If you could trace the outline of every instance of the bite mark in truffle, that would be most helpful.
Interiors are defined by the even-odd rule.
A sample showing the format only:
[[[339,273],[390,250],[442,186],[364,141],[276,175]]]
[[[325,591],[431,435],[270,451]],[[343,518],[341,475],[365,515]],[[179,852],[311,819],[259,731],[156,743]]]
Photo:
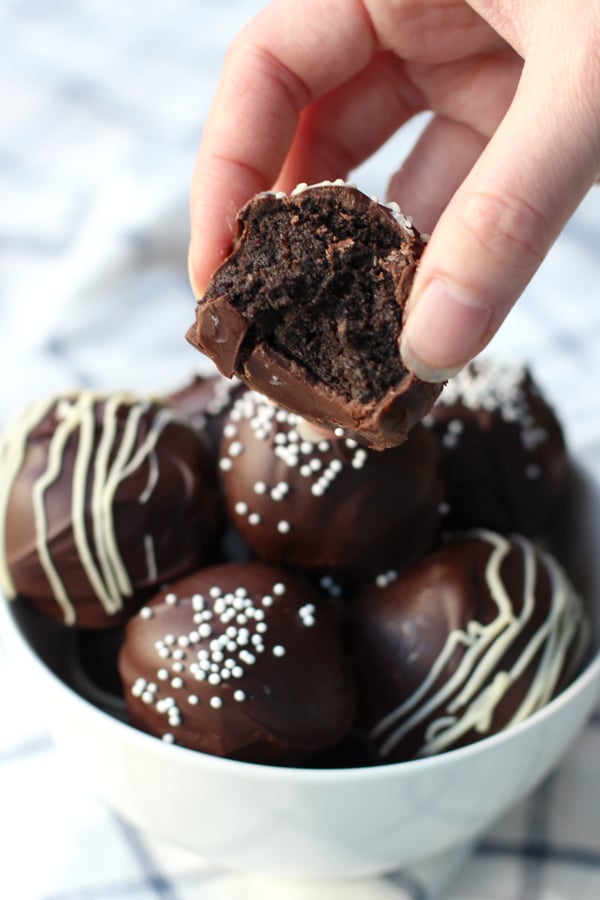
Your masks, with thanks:
[[[215,273],[196,311],[196,323],[187,334],[191,343],[211,357],[225,376],[237,375],[250,387],[268,396],[278,405],[322,425],[343,427],[377,449],[402,443],[410,429],[430,408],[442,387],[420,381],[403,366],[399,351],[404,307],[424,244],[414,227],[396,209],[380,205],[350,185],[336,182],[298,189],[290,195],[266,193],[253,198],[239,213],[233,251]]]

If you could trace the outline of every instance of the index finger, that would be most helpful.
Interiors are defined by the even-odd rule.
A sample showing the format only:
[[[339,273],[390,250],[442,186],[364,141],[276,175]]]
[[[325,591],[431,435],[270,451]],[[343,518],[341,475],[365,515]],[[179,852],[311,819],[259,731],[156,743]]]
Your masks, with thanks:
[[[252,20],[240,33],[230,47],[196,161],[191,190],[191,236],[189,260],[190,279],[195,293],[200,296],[215,268],[222,262],[230,247],[235,212],[254,194],[273,185],[290,148],[301,110],[323,94],[348,80],[368,63],[376,49],[376,39],[367,13],[359,0],[304,0],[300,7],[296,0],[275,0]]]

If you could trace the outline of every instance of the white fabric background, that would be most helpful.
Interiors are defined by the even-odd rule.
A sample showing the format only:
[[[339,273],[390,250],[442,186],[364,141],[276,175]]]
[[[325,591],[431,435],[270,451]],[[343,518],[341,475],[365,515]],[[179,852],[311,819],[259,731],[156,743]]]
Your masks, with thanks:
[[[76,385],[162,390],[181,385],[203,362],[182,338],[193,317],[194,301],[187,283],[188,188],[197,146],[227,43],[243,22],[261,5],[255,0],[147,0],[143,5],[126,0],[1,0],[0,13],[0,427],[29,400]],[[168,898],[172,900],[252,900],[270,897],[308,900],[414,898],[432,897],[438,877],[406,873],[343,885],[293,885],[232,876],[195,857],[134,831],[93,798],[75,793],[48,734],[45,716],[22,673],[8,666],[0,635],[0,896],[16,900],[74,900],[78,898]],[[491,348],[496,354],[526,359],[562,416],[571,448],[600,476],[600,188],[587,197]],[[558,771],[533,796],[510,813],[487,836],[444,895],[451,900],[595,900],[600,897],[600,717],[596,715]],[[404,130],[354,176],[367,193],[383,195],[387,179],[415,136],[418,123]]]

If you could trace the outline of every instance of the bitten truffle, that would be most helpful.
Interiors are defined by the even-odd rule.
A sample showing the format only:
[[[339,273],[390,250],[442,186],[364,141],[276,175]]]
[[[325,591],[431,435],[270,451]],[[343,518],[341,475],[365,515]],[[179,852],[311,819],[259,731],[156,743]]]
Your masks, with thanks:
[[[238,214],[232,252],[215,273],[196,310],[196,322],[187,335],[189,341],[210,357],[225,376],[234,375],[281,406],[317,424],[332,428],[341,427],[367,445],[380,449],[401,444],[414,424],[430,409],[442,386],[421,381],[404,367],[398,350],[405,304],[424,245],[422,238],[396,205],[383,206],[347,183],[337,182],[296,188],[291,195],[263,193],[250,200]]]
[[[418,756],[427,756],[459,747],[520,722],[555,696],[576,674],[584,658],[590,630],[582,603],[557,561],[523,537],[508,538],[492,532],[477,530],[449,540],[447,545],[429,555],[396,580],[363,589],[356,598],[352,618],[359,689],[359,719],[382,762],[398,761]]]
[[[162,583],[215,560],[214,549],[223,518],[213,457],[200,434],[175,412],[156,403],[124,393],[103,394],[81,390],[36,403],[22,413],[5,432],[0,447],[0,586],[7,597],[24,596],[42,615],[80,627],[112,627],[138,609],[147,595]]]
[[[219,756],[260,763],[296,763],[323,748],[337,743],[348,730],[355,714],[355,684],[342,644],[340,624],[331,606],[303,579],[280,568],[258,562],[224,564],[199,571],[162,591],[128,623],[119,665],[132,724],[164,740]]]
[[[278,408],[259,393],[248,391],[236,401],[224,423],[219,465],[225,504],[232,524],[258,557],[313,572],[365,578],[386,566],[400,567],[414,561],[433,545],[439,531],[442,484],[437,471],[438,449],[434,436],[420,424],[414,426],[405,444],[379,452],[359,445],[355,439],[335,436],[315,442],[302,439],[300,417]]]
[[[440,470],[445,483],[448,506],[446,525],[449,529],[482,527],[507,533],[514,531],[531,536],[539,535],[548,523],[562,496],[566,481],[568,460],[563,431],[556,415],[525,366],[514,362],[482,357],[469,365],[449,381],[425,422],[439,438],[441,453]]]

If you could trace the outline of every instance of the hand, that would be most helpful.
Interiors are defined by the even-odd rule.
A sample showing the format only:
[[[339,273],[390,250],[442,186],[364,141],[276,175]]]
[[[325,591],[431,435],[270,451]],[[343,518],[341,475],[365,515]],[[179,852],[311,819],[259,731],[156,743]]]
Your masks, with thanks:
[[[412,289],[401,349],[404,362],[426,381],[445,380],[485,347],[532,276],[569,217],[600,173],[600,0],[413,0],[275,0],[244,28],[232,44],[200,148],[191,192],[190,280],[197,296],[229,249],[234,213],[253,193],[274,187],[288,191],[298,183],[345,177],[414,114],[429,109],[434,114],[416,146],[389,184],[389,198],[398,201],[420,230],[433,232]]]

